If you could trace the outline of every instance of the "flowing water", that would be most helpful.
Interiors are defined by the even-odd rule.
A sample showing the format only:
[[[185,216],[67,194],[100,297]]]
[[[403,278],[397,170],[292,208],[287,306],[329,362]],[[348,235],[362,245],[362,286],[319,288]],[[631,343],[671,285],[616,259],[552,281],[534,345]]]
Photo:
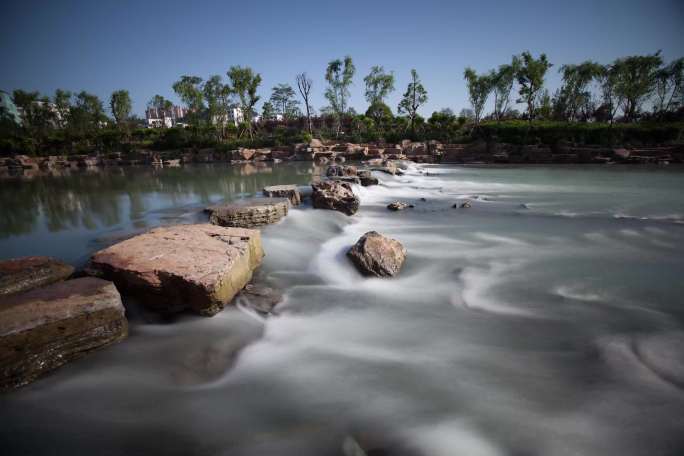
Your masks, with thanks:
[[[676,167],[565,166],[551,167],[470,167],[411,165],[404,176],[382,175],[380,186],[356,188],[363,204],[355,216],[303,207],[292,210],[284,221],[262,229],[266,256],[259,279],[283,290],[284,300],[267,320],[239,305],[208,319],[183,314],[172,322],[157,320],[133,301],[126,304],[132,332],[126,341],[66,366],[30,386],[0,397],[0,442],[4,454],[193,455],[671,455],[684,455],[684,170]],[[0,258],[45,253],[82,266],[90,253],[127,235],[156,225],[206,220],[199,210],[209,203],[246,196],[271,183],[307,184],[318,170],[302,162],[259,169],[217,166],[156,170],[128,169],[0,182]],[[345,250],[369,229],[400,240],[409,252],[402,272],[394,279],[362,279],[345,257]],[[385,204],[398,199],[414,203],[415,209],[387,212]],[[451,207],[467,198],[473,203],[467,210]]]

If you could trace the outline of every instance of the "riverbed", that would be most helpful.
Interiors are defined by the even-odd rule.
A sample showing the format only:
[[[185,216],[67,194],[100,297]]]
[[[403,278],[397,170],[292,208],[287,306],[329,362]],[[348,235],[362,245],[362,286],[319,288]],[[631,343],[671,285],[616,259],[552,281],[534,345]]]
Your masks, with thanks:
[[[240,304],[209,319],[186,315],[163,321],[133,301],[126,302],[131,328],[129,339],[77,361],[20,390],[0,396],[0,440],[4,454],[355,455],[381,448],[393,455],[675,455],[684,453],[684,171],[678,166],[458,166],[410,164],[402,177],[379,174],[380,186],[355,187],[362,207],[353,217],[304,205],[293,209],[282,222],[262,229],[265,257],[257,279],[283,292],[283,300],[268,319]],[[0,258],[50,254],[80,268],[94,251],[154,226],[207,221],[201,208],[217,202],[248,197],[273,184],[307,184],[322,171],[308,162],[259,166],[198,165],[179,168],[125,168],[0,180]],[[401,241],[409,253],[402,272],[394,279],[363,279],[345,257],[345,250],[370,229]],[[396,199],[416,207],[392,213],[385,206]],[[470,200],[471,208],[457,207]]]

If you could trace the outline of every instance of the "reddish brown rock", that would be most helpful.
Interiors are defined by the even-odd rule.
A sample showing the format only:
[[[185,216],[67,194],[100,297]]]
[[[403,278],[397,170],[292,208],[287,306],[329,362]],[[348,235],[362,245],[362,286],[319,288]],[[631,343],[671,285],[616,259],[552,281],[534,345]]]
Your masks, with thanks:
[[[264,255],[259,231],[239,228],[228,228],[207,224],[181,225],[158,228],[132,238],[95,253],[86,269],[89,273],[114,281],[120,290],[140,297],[142,302],[165,314],[188,309],[202,315],[211,316],[220,311],[251,279],[253,271],[259,266]]]
[[[49,285],[23,293],[3,297],[0,307],[0,389],[5,390],[21,386],[31,382],[40,376],[91,351],[124,339],[127,335],[128,328],[120,296],[115,286],[110,282],[91,277],[85,277]]]
[[[363,275],[381,277],[390,277],[396,275],[402,267],[406,257],[406,250],[400,242],[394,239],[388,238],[374,231],[371,231],[364,234],[357,242],[346,254]]]
[[[277,198],[287,198],[293,206],[301,204],[301,194],[298,189],[297,185],[277,185],[273,186],[264,187],[263,192],[264,196],[268,197]]]
[[[312,196],[313,208],[335,210],[344,213],[347,215],[353,215],[358,209],[360,204],[360,200],[353,192],[350,184],[345,182],[331,181],[325,181],[312,184],[313,191]]]
[[[205,212],[210,212],[210,223],[225,227],[249,228],[261,226],[278,222],[287,215],[289,206],[287,198],[248,198],[247,199],[234,201],[229,203],[212,206],[205,209]]]
[[[43,286],[66,279],[75,271],[73,267],[54,258],[41,256],[32,256],[0,261],[0,296],[27,291],[31,289]]]

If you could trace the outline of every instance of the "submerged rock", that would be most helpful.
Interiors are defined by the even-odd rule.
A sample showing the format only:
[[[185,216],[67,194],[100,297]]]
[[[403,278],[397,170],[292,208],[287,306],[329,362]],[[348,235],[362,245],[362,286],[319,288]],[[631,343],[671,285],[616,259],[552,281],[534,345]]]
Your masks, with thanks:
[[[31,256],[1,261],[0,262],[0,296],[26,291],[66,279],[75,271],[73,267],[54,258],[42,256]]]
[[[257,283],[250,283],[236,296],[235,301],[255,311],[263,316],[273,315],[273,308],[282,301],[283,296],[281,292],[271,287]]]
[[[142,302],[163,313],[171,313],[189,309],[201,315],[210,316],[220,311],[250,281],[253,271],[259,266],[264,255],[259,231],[239,228],[226,228],[208,224],[198,224],[157,228],[95,253],[86,269],[88,273],[114,281],[120,290],[139,296]]]
[[[371,231],[364,234],[348,251],[347,255],[361,273],[368,276],[385,277],[390,277],[396,275],[400,270],[405,260],[406,254],[406,250],[399,241],[384,236],[374,231]]]
[[[312,184],[313,193],[312,194],[313,208],[335,210],[344,213],[347,215],[353,215],[358,209],[360,204],[360,200],[353,192],[350,184],[345,182],[329,181],[325,181]]]
[[[398,201],[397,201],[390,203],[387,207],[387,209],[394,211],[398,211],[403,210],[407,208],[414,208],[414,205],[404,202]]]
[[[113,283],[93,277],[86,277],[53,284],[23,293],[4,297],[0,310],[0,389],[4,390],[21,386],[31,382],[40,376],[91,351],[124,339],[127,335],[128,327],[119,293]]]
[[[287,198],[293,206],[301,204],[301,194],[299,191],[297,186],[293,184],[294,185],[276,185],[272,186],[264,187],[263,192],[264,196],[274,198]]]
[[[227,227],[250,228],[275,223],[288,214],[288,200],[283,198],[253,198],[210,207],[206,211],[210,213],[210,223],[221,226]]]
[[[340,182],[347,182],[345,183],[360,185],[361,181],[359,177],[355,176],[341,176],[337,177],[330,177],[327,179]]]

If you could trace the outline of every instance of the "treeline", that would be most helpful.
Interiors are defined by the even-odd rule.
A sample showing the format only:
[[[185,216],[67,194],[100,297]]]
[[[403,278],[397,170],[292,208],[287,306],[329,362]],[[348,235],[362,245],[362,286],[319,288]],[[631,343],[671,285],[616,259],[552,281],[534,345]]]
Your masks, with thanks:
[[[17,126],[6,112],[0,112],[0,150],[4,153],[76,153],[142,147],[165,148],[250,145],[272,146],[304,141],[312,137],[333,138],[357,142],[381,141],[396,142],[404,138],[461,143],[480,136],[513,138],[518,142],[547,140],[534,133],[553,131],[552,138],[607,143],[630,141],[681,140],[681,122],[684,118],[684,58],[666,63],[660,53],[624,57],[605,65],[590,61],[559,66],[562,84],[552,95],[544,83],[553,66],[544,53],[536,57],[529,52],[523,52],[497,68],[480,74],[468,67],[463,74],[471,106],[456,114],[449,108],[435,112],[426,119],[418,113],[428,100],[428,93],[415,68],[394,114],[386,100],[395,89],[395,75],[381,66],[374,66],[363,80],[368,107],[364,113],[358,113],[348,105],[357,71],[351,57],[330,61],[325,72],[323,92],[328,104],[317,111],[310,103],[315,83],[305,72],[295,76],[294,85],[283,83],[274,87],[258,113],[262,76],[249,67],[232,66],[225,76],[213,75],[207,78],[186,74],[173,84],[172,89],[187,109],[183,128],[142,129],[143,121],[131,115],[133,103],[127,90],[116,90],[108,101],[111,117],[106,115],[103,102],[95,95],[84,92],[74,94],[58,89],[51,98],[37,92],[13,91],[12,98],[22,113],[22,124]],[[156,95],[146,104],[166,116],[174,105],[165,97]],[[489,102],[492,112],[484,112]]]

